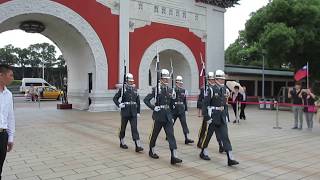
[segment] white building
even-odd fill
[[[170,68],[170,60],[172,59],[174,70],[174,75],[180,75],[184,77],[185,86],[191,95],[197,94],[202,82],[199,73],[202,67],[201,60],[201,54],[206,64],[206,68],[211,71],[224,68],[224,10],[234,4],[239,0],[58,0],[0,0],[0,32],[21,28],[29,31],[33,30],[42,34],[52,40],[61,50],[68,66],[68,97],[74,108],[81,109],[89,109],[89,111],[102,111],[111,110],[115,108],[111,99],[115,92],[116,85],[122,82],[124,63],[135,78],[136,84],[142,97],[155,85],[154,58],[159,50],[161,68]],[[89,96],[92,100],[89,106]]]

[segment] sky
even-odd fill
[[[268,4],[269,0],[240,0],[239,4],[241,4],[234,7],[227,9],[227,10],[225,14],[225,49],[231,44],[238,38],[239,31],[244,29],[246,21],[250,18],[251,13],[256,11],[262,7]]]
[[[232,43],[237,39],[239,31],[244,29],[245,23],[250,17],[250,13],[255,11],[267,4],[269,0],[240,0],[240,5],[236,5],[235,7],[227,9],[227,11],[225,14],[225,49]],[[12,44],[15,47],[25,48],[32,44],[39,43],[48,42],[46,43],[55,44],[51,40],[40,34],[34,34],[26,33],[21,30],[13,30],[11,31],[7,31],[0,34],[0,48],[1,48],[8,44]],[[60,50],[56,47],[57,51],[57,55],[61,54]]]

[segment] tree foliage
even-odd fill
[[[14,54],[15,50],[13,46],[10,43],[8,46],[7,44],[4,48],[0,48],[0,63],[4,64],[13,65],[16,63],[16,59],[17,60],[15,55]]]
[[[225,53],[227,63],[247,65],[260,65],[263,53],[267,61],[267,66],[277,68],[287,67],[295,71],[300,68],[308,62],[310,65],[311,77],[315,79],[320,79],[320,71],[317,71],[320,67],[320,0],[273,0],[272,2],[258,10],[257,12],[252,13],[250,18],[246,23],[245,30],[241,31],[237,40],[229,46]]]
[[[15,76],[15,79],[21,79],[25,77],[42,77],[42,66],[44,63],[45,69],[45,79],[50,82],[59,81],[64,77],[66,77],[66,63],[62,55],[56,58],[56,50],[54,46],[50,44],[46,43],[42,43],[40,44],[33,44],[26,48],[17,48],[9,44],[3,48],[0,48],[0,63],[12,65],[16,67],[14,72]],[[59,82],[58,85],[62,84]],[[54,73],[58,72],[58,74]]]

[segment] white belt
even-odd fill
[[[183,105],[185,103],[181,102],[175,102],[176,105]]]
[[[167,105],[160,105],[159,107],[163,109],[168,109],[170,107]]]
[[[212,110],[216,110],[223,111],[224,110],[224,106],[217,107],[213,106],[209,106],[208,109]]]
[[[129,105],[135,105],[137,103],[135,102],[123,102],[124,104]]]
[[[217,107],[213,106],[209,106],[207,107],[208,111],[208,116],[209,114],[210,118],[213,110],[222,111],[224,110],[224,106]]]

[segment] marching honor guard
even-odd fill
[[[123,83],[123,87],[116,93],[113,99],[113,100],[117,107],[121,108],[121,126],[119,135],[120,141],[120,148],[127,149],[129,147],[125,144],[124,140],[126,128],[128,121],[130,122],[131,127],[132,137],[135,143],[136,148],[135,149],[136,152],[140,152],[144,150],[143,149],[140,141],[139,134],[137,128],[137,119],[140,115],[140,98],[136,88],[134,86],[134,82],[133,75],[129,73],[127,73],[125,82]],[[121,101],[119,102],[120,97]]]
[[[207,109],[207,114],[210,118],[207,122],[208,127],[205,133],[204,140],[202,143],[201,148],[200,158],[206,160],[210,160],[207,149],[209,143],[214,131],[219,134],[219,138],[220,137],[223,144],[224,149],[227,154],[228,162],[228,166],[240,164],[233,158],[232,152],[232,148],[231,143],[228,136],[228,131],[226,119],[226,113],[225,109],[226,103],[226,95],[227,93],[225,85],[224,87],[225,79],[225,73],[221,70],[217,70],[215,73],[215,80],[216,84],[214,86],[210,86],[207,91],[207,95],[205,97],[205,102]]]
[[[207,113],[207,106],[205,103],[204,99],[207,93],[208,89],[214,86],[215,84],[214,73],[212,72],[208,72],[207,81],[208,81],[208,85],[207,85],[203,88],[200,89],[200,92],[201,90],[199,97],[204,100],[202,100],[202,113],[203,119],[202,124],[200,128],[198,137],[199,137],[197,145],[198,148],[201,148],[204,140],[207,127],[207,122],[210,118]],[[219,145],[219,152],[222,153],[224,152],[222,142],[218,133],[217,131],[216,134],[216,138]],[[201,96],[203,97],[200,97]]]
[[[179,118],[183,131],[185,138],[185,144],[194,143],[194,141],[193,140],[189,138],[189,131],[186,120],[186,115],[188,111],[186,96],[187,96],[187,92],[183,87],[183,80],[182,76],[177,76],[175,81],[176,85],[176,86],[174,89],[175,95],[176,93],[175,97],[172,98],[172,101],[171,110],[174,121],[174,125],[176,121],[178,117]]]
[[[162,128],[164,128],[169,144],[169,146],[171,153],[171,164],[177,164],[183,161],[177,157],[177,151],[176,153],[177,148],[176,141],[174,136],[172,115],[170,109],[170,105],[172,97],[172,89],[168,87],[168,84],[170,77],[169,71],[166,69],[162,69],[161,72],[157,71],[157,83],[156,87],[152,89],[152,93],[149,94],[145,97],[144,102],[149,108],[153,110],[152,118],[154,119],[152,132],[150,136],[150,146],[149,155],[151,158],[158,159],[159,157],[155,152],[155,147],[157,138]],[[155,102],[154,106],[150,101],[155,97]],[[161,75],[159,79],[159,74]]]

